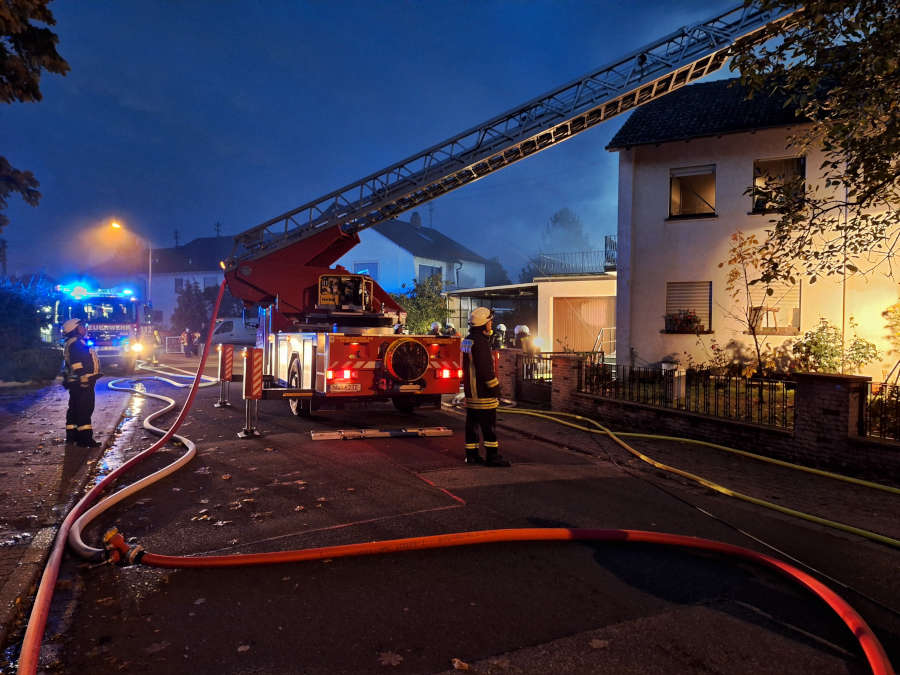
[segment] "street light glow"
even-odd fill
[[[121,224],[116,221],[114,221],[111,223],[111,227],[114,229],[121,229]]]

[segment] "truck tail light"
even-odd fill
[[[442,369],[441,374],[441,378],[444,379],[449,379],[451,375],[450,374],[450,369]]]
[[[463,375],[463,371],[462,369],[458,369],[457,373],[457,377],[460,379],[462,379]]]
[[[326,373],[326,379],[329,380],[333,379],[334,378],[334,374],[333,370],[327,370]]]
[[[344,370],[343,371],[343,378],[346,379],[355,379],[356,377],[356,371],[346,369]]]

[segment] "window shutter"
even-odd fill
[[[666,314],[674,314],[681,310],[694,310],[705,330],[711,330],[711,315],[712,281],[698,281],[696,282],[666,282]]]

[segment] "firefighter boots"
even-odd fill
[[[479,454],[478,449],[466,449],[465,463],[469,465],[481,465],[485,463],[483,458]]]
[[[488,448],[486,458],[484,461],[484,465],[491,467],[507,467],[511,466],[510,462],[500,455],[496,448]]]

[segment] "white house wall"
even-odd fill
[[[364,264],[374,262],[378,262],[378,277],[376,281],[388,292],[399,293],[403,290],[401,286],[405,284],[409,287],[416,274],[417,268],[414,263],[414,256],[396,244],[373,229],[370,228],[360,233],[361,242],[338,260],[336,264],[343,266],[352,272],[356,263]]]
[[[461,264],[447,261],[416,256],[414,257],[416,276],[420,265],[438,267],[442,270],[443,280],[450,284],[452,288],[480,288],[484,286],[485,274],[485,268],[484,264],[471,261],[461,261]],[[456,274],[457,268],[460,264],[458,284]]]
[[[221,269],[217,270],[170,273],[153,274],[150,297],[154,311],[163,311],[163,327],[168,328],[173,313],[177,305],[177,294],[175,290],[175,278],[183,279],[185,283],[193,282],[197,284],[201,290],[212,285],[218,286],[221,282],[223,274]],[[146,284],[146,276],[142,276],[142,283]]]
[[[739,230],[763,240],[772,215],[751,215],[751,197],[743,192],[752,182],[754,160],[782,158],[792,155],[785,150],[788,127],[650,146],[642,146],[620,152],[620,182],[618,236],[619,256],[618,354],[620,363],[628,363],[629,348],[634,350],[635,364],[654,363],[669,355],[684,359],[685,351],[695,359],[705,362],[712,338],[723,347],[732,338],[750,346],[752,338],[742,332],[746,329],[727,313],[734,307],[725,290],[727,267],[718,268],[718,264],[727,259],[731,233]],[[898,299],[898,282],[878,273],[867,276],[851,275],[846,281],[846,317],[855,316],[861,336],[878,344],[883,352],[888,348],[881,311]],[[711,281],[713,297],[711,319],[713,334],[699,337],[691,334],[663,334],[667,281]],[[717,217],[668,220],[670,169],[715,164]],[[838,327],[842,325],[843,278],[827,278],[810,285],[804,278],[801,289],[800,333],[815,327],[822,316]],[[806,183],[820,177],[821,152],[813,152],[806,157]],[[863,371],[878,380],[891,364],[887,359]],[[783,336],[767,336],[768,345],[777,345],[791,338]]]

